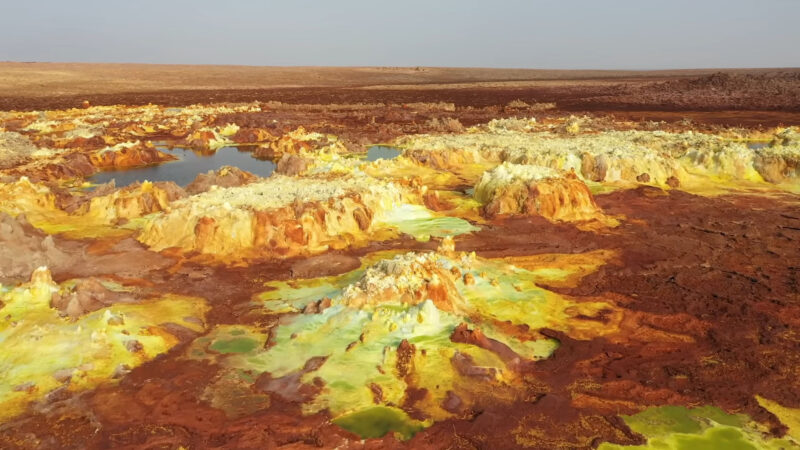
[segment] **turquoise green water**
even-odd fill
[[[214,341],[209,348],[214,351],[221,353],[247,353],[253,350],[259,345],[257,341],[243,337],[238,337],[232,339]]]
[[[414,434],[423,429],[423,424],[412,419],[404,411],[394,408],[377,406],[340,417],[334,420],[335,424],[364,438],[380,438],[390,432],[395,432],[403,439],[410,439]]]

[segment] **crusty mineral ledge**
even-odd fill
[[[78,234],[93,227],[111,225],[121,219],[131,219],[162,210],[172,201],[185,195],[182,189],[172,182],[138,183],[119,189],[109,187],[109,192],[98,195],[55,191],[46,185],[39,183],[33,183],[24,176],[14,183],[0,183],[0,211],[15,217],[23,213],[31,224],[51,234],[67,231],[74,231]]]
[[[484,173],[475,188],[474,194],[476,199],[485,204],[484,212],[487,216],[492,217],[503,214],[520,214],[541,216],[551,221],[575,221],[605,220],[606,218],[596,204],[586,184],[577,177],[573,171],[563,173],[545,167],[504,163]]]
[[[327,153],[336,154],[345,153],[349,150],[336,136],[307,131],[302,126],[285,134],[279,138],[275,138],[268,142],[263,143],[252,151],[255,157],[262,158],[278,159],[286,155],[295,155],[309,153]]]
[[[251,183],[260,178],[251,173],[232,166],[224,166],[215,171],[209,171],[206,173],[200,173],[190,184],[186,186],[186,192],[191,195],[208,191],[214,186],[227,187],[236,187]]]
[[[496,164],[504,162],[542,166],[560,170],[573,170],[585,180],[613,183],[642,183],[701,190],[709,183],[751,184],[768,182],[790,188],[798,183],[800,175],[800,143],[792,137],[797,134],[792,128],[774,131],[772,142],[759,148],[740,141],[714,135],[688,132],[672,133],[661,131],[603,131],[598,133],[573,135],[554,132],[536,132],[498,127],[477,127],[464,134],[408,136],[400,139],[395,143],[405,149],[405,155],[423,165],[449,170],[471,163],[490,162]]]
[[[152,249],[159,251],[170,247],[233,259],[250,255],[265,255],[273,257],[286,257],[301,254],[320,253],[330,248],[343,248],[368,239],[382,228],[377,222],[383,214],[415,198],[415,194],[392,183],[384,183],[370,177],[312,178],[297,178],[275,175],[266,180],[239,187],[218,188],[174,202],[169,211],[150,217],[138,239]]]
[[[93,166],[101,170],[106,170],[121,169],[142,166],[177,160],[176,156],[159,151],[149,142],[145,142],[137,141],[118,144],[112,147],[108,147],[91,154],[90,159]]]
[[[136,141],[121,143],[110,147],[89,151],[80,148],[62,149],[37,149],[31,153],[24,163],[4,170],[3,174],[15,177],[25,176],[35,181],[52,181],[87,177],[99,171],[121,169],[158,164],[179,159],[175,156],[159,151],[149,142]]]

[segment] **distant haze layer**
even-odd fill
[[[0,60],[23,61],[141,62],[146,63],[348,66],[401,66],[638,69],[734,67],[791,67],[800,65],[800,26],[800,0],[613,1],[575,0],[568,2],[536,1],[409,0],[392,2],[354,0],[339,2],[300,0],[284,2],[247,0],[232,2],[195,0],[116,2],[85,0],[63,2],[14,2],[4,5],[0,20]]]

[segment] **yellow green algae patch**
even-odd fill
[[[709,406],[691,409],[681,406],[664,406],[651,408],[634,415],[621,417],[632,430],[648,439],[644,446],[626,446],[604,443],[599,446],[600,450],[628,449],[710,450],[722,449],[731,450],[792,449],[800,448],[797,441],[790,437],[781,439],[772,437],[768,434],[766,428],[752,421],[748,416],[741,414],[729,414],[718,408]]]
[[[58,311],[50,306],[51,296],[61,288],[53,282],[47,269],[41,268],[35,271],[30,282],[4,292],[0,290],[0,376],[0,420],[5,420],[22,412],[28,404],[41,399],[52,390],[64,386],[71,391],[90,389],[113,378],[116,373],[124,372],[168,351],[180,341],[159,324],[174,323],[198,332],[202,332],[207,308],[205,301],[199,298],[169,295],[136,303],[118,304],[100,309],[71,320],[60,316]]]
[[[534,280],[544,278],[531,271],[464,253],[456,253],[443,244],[444,250],[427,253],[382,252],[366,256],[360,268],[339,276],[267,284],[273,289],[255,298],[271,311],[298,312],[327,296],[328,302],[306,310],[310,312],[283,316],[272,330],[243,326],[220,326],[193,343],[187,357],[212,360],[232,371],[240,371],[254,377],[267,373],[271,378],[296,377],[303,385],[320,387],[317,393],[303,401],[303,411],[308,414],[328,410],[338,424],[364,437],[380,436],[391,430],[406,438],[410,431],[456,414],[442,405],[455,394],[467,408],[475,398],[490,391],[499,402],[507,396],[493,387],[516,385],[515,364],[549,357],[559,344],[535,332],[542,327],[569,330],[569,309],[575,302],[536,286]],[[413,406],[426,420],[408,422],[401,410],[393,409],[404,403],[409,387],[427,392]],[[453,340],[454,331],[463,325],[484,336],[489,346]],[[585,260],[572,264],[588,274]],[[310,368],[306,363],[315,358],[323,362]],[[596,262],[607,258],[589,255],[588,260]]]
[[[390,432],[394,432],[399,438],[404,440],[409,439],[417,432],[424,428],[422,423],[412,419],[402,410],[395,408],[381,406],[366,409],[355,413],[342,416],[332,421],[341,427],[358,435],[363,438],[380,438]]]
[[[461,218],[437,215],[423,206],[419,205],[405,204],[386,212],[380,217],[380,223],[395,228],[402,233],[410,235],[421,241],[427,241],[432,237],[442,238],[446,236],[455,236],[480,230],[480,228],[473,225]]]
[[[395,250],[390,250],[372,253],[362,257],[360,267],[352,271],[340,275],[307,279],[298,279],[287,281],[271,281],[264,284],[269,290],[256,295],[253,299],[271,312],[297,312],[302,311],[308,303],[319,300],[325,297],[332,298],[341,294],[342,290],[362,277],[366,268],[383,259],[392,257],[402,252]]]
[[[575,287],[582,278],[596,271],[602,266],[615,261],[618,256],[618,252],[606,249],[601,249],[583,253],[571,254],[556,254],[552,253],[520,256],[504,257],[495,259],[530,271],[533,275],[535,282],[557,287]]]

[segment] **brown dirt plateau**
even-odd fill
[[[197,103],[275,101],[299,104],[449,102],[461,107],[503,105],[517,98],[526,102],[553,102],[560,111],[575,113],[614,114],[624,118],[651,120],[674,120],[686,117],[702,122],[751,126],[798,122],[800,115],[800,69],[755,69],[636,71],[499,69],[460,68],[314,67],[195,66],[122,64],[14,63],[0,63],[0,110],[52,109],[78,107],[85,99],[95,105],[120,104],[137,105],[150,103],[177,106]]]

